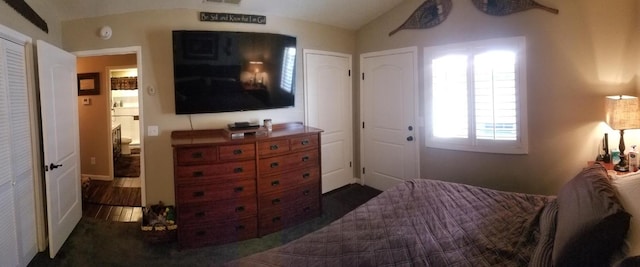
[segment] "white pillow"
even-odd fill
[[[618,197],[626,212],[632,215],[629,229],[626,239],[626,244],[628,248],[627,256],[633,256],[640,255],[640,172],[636,172],[627,174],[612,176],[613,180],[612,184],[618,193]]]

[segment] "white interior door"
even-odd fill
[[[0,25],[0,215],[0,266],[27,266],[29,262],[37,253],[36,218],[34,184],[34,169],[32,153],[32,146],[30,102],[30,92],[27,82],[28,78],[27,63],[31,58],[30,53],[31,39],[21,34]]]
[[[304,50],[304,70],[306,113],[306,124],[324,130],[321,137],[322,194],[354,182],[352,166],[353,159],[352,124],[352,95],[351,68],[352,60],[350,55],[312,50]]]
[[[361,153],[364,183],[377,189],[384,190],[398,183],[420,177],[419,164],[417,123],[417,47],[370,53],[361,55],[361,69],[362,73],[361,92],[362,99],[361,103],[363,123]]]
[[[81,218],[82,214],[79,154],[79,132],[77,106],[77,88],[76,57],[71,54],[45,42],[37,40],[37,49],[40,95],[45,173],[45,180],[50,257],[54,257]]]

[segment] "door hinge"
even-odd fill
[[[351,70],[348,70],[348,76],[351,77]]]
[[[365,123],[363,120],[362,125],[363,130],[365,127]]]
[[[363,72],[362,74],[362,80],[366,79],[365,78],[365,74]]]
[[[351,160],[349,163],[350,168],[351,167],[353,167],[352,164]]]
[[[364,166],[362,169],[362,173],[365,174],[366,172]]]

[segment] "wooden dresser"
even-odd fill
[[[271,133],[245,135],[243,138],[231,139],[227,131],[221,130],[172,131],[172,143],[174,154],[174,178],[178,231],[178,240],[180,248],[189,248],[233,242],[262,236],[305,221],[321,215],[320,148],[320,134],[322,130],[305,126],[299,123],[275,124]]]

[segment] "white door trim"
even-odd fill
[[[145,86],[143,82],[144,81],[143,77],[144,71],[142,67],[142,50],[141,46],[131,46],[127,47],[110,48],[95,50],[80,51],[72,52],[77,57],[107,56],[111,55],[136,54],[136,63],[138,70],[138,78],[139,94],[138,98],[139,110],[141,116],[139,117],[141,158],[140,159],[141,164],[140,168],[141,196],[141,205],[146,207],[146,178],[144,161],[145,163],[144,143],[145,133],[144,129],[143,100],[145,93]],[[113,166],[111,161],[110,168],[111,178],[113,175]],[[109,126],[109,136],[111,136],[111,130]],[[112,151],[109,152],[112,158]]]
[[[420,144],[419,140],[422,140],[421,135],[420,128],[422,128],[421,120],[419,116],[419,104],[418,99],[420,99],[419,95],[418,54],[418,46],[409,47],[371,52],[360,54],[360,73],[358,78],[360,90],[359,100],[360,116],[359,137],[360,135],[360,164],[361,168],[367,167],[365,165],[364,149],[365,141],[362,125],[365,120],[365,113],[364,96],[365,89],[363,85],[363,60],[368,57],[385,56],[389,55],[410,53],[414,59],[413,62],[413,69],[414,73],[413,77],[414,102],[414,117],[413,119],[415,123],[414,128],[414,146],[416,146],[415,153],[415,166],[418,176],[421,176],[420,163]],[[362,169],[359,170],[361,177],[360,182],[364,185],[366,181]]]

